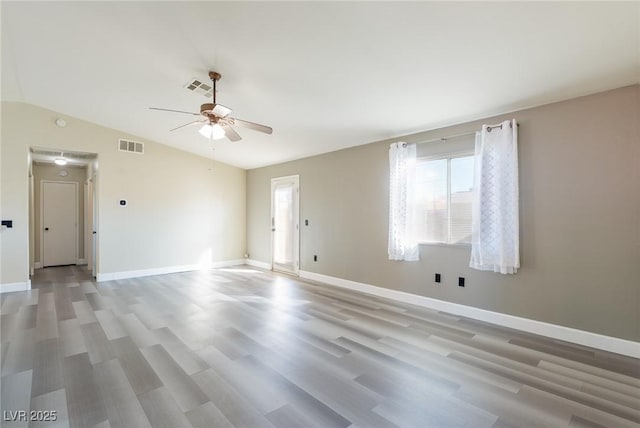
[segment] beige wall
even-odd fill
[[[84,184],[86,180],[87,171],[86,167],[49,165],[35,164],[32,168],[34,181],[34,261],[37,263],[41,262],[41,237],[43,225],[41,227],[41,197],[42,181],[58,181],[73,182],[77,184],[78,200],[77,214],[78,222],[77,228],[78,232],[78,242],[77,246],[78,250],[77,259],[85,259],[84,246]],[[67,171],[68,175],[63,178],[58,174],[63,170]]]
[[[233,260],[243,257],[245,250],[245,171],[118,131],[66,116],[68,124],[65,128],[55,127],[54,120],[62,114],[22,103],[2,103],[1,158],[1,201],[2,219],[14,219],[14,228],[0,231],[0,283],[8,284],[28,281],[29,267],[28,211],[29,199],[28,194],[29,146],[37,146],[69,151],[98,153],[98,211],[99,231],[98,235],[99,273],[103,274]],[[139,155],[116,150],[118,137],[145,142],[145,155]],[[118,206],[119,199],[128,199],[129,205],[125,209]]]
[[[270,178],[300,173],[301,269],[485,309],[626,339],[640,340],[640,113],[640,87],[636,85],[576,99],[525,110],[451,127],[357,147],[273,166],[247,171],[247,249],[252,260],[270,262]],[[387,259],[388,196],[388,146],[393,141],[417,142],[479,129],[482,123],[495,123],[514,116],[520,124],[519,147],[521,226],[521,270],[514,277],[468,269],[470,251],[468,247],[421,245],[419,262],[392,262]],[[443,275],[443,283],[437,286],[432,279],[437,271]],[[466,277],[466,288],[457,287],[457,276]],[[313,254],[318,254],[318,262],[313,262]]]

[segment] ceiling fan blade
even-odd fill
[[[213,114],[221,118],[225,118],[231,111],[231,109],[223,105],[219,104],[214,104],[212,111]]]
[[[168,132],[176,131],[175,130],[194,124],[199,123],[203,123],[206,121],[200,120],[196,121],[190,122],[172,129]]]
[[[172,112],[188,114],[199,116],[200,116],[200,113],[187,112],[185,111],[168,109],[151,107],[149,109],[155,110]]]
[[[232,128],[228,125],[222,125],[222,129],[225,131],[225,135],[230,141],[234,142],[238,141],[242,139],[240,135]]]
[[[251,129],[268,134],[272,134],[273,130],[272,128],[267,126],[235,118],[230,118],[230,124],[235,124]]]

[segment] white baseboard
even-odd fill
[[[195,265],[189,265],[173,266],[139,270],[104,273],[97,273],[97,282],[99,282],[149,276],[201,270],[240,265],[245,264],[244,258],[226,261],[214,262],[203,265],[199,264]]]
[[[31,280],[27,280],[26,282],[19,282],[0,284],[0,293],[12,292],[19,291],[26,291],[31,289]]]
[[[608,336],[548,323],[496,312],[404,292],[380,287],[307,271],[300,270],[300,277],[325,283],[332,285],[398,301],[475,319],[548,337],[637,358],[640,358],[640,343],[632,341]]]
[[[82,259],[78,259],[76,265],[87,265],[88,263],[86,259],[80,258]]]
[[[35,262],[34,265],[34,269],[41,269],[42,267],[42,263],[40,262]]]
[[[271,270],[272,266],[268,263],[249,259],[245,259],[244,263],[248,265],[260,268],[267,270]]]
[[[234,260],[215,262],[210,264],[206,267],[203,269],[220,268],[234,266],[242,265],[246,264],[244,259],[234,259]]]

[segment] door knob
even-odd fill
[[[272,228],[272,232],[273,232],[277,229],[274,228]]]
[[[50,229],[47,227],[45,227],[44,230],[47,231]]]
[[[96,235],[94,234],[98,233],[96,231],[92,231],[92,234]]]

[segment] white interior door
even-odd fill
[[[78,242],[77,227],[78,201],[77,192],[77,184],[68,182],[52,182],[42,181],[42,196],[42,237],[41,242],[43,267],[76,264],[77,262],[77,246]]]
[[[272,270],[298,275],[299,271],[299,175],[271,179],[271,218],[272,240]]]

